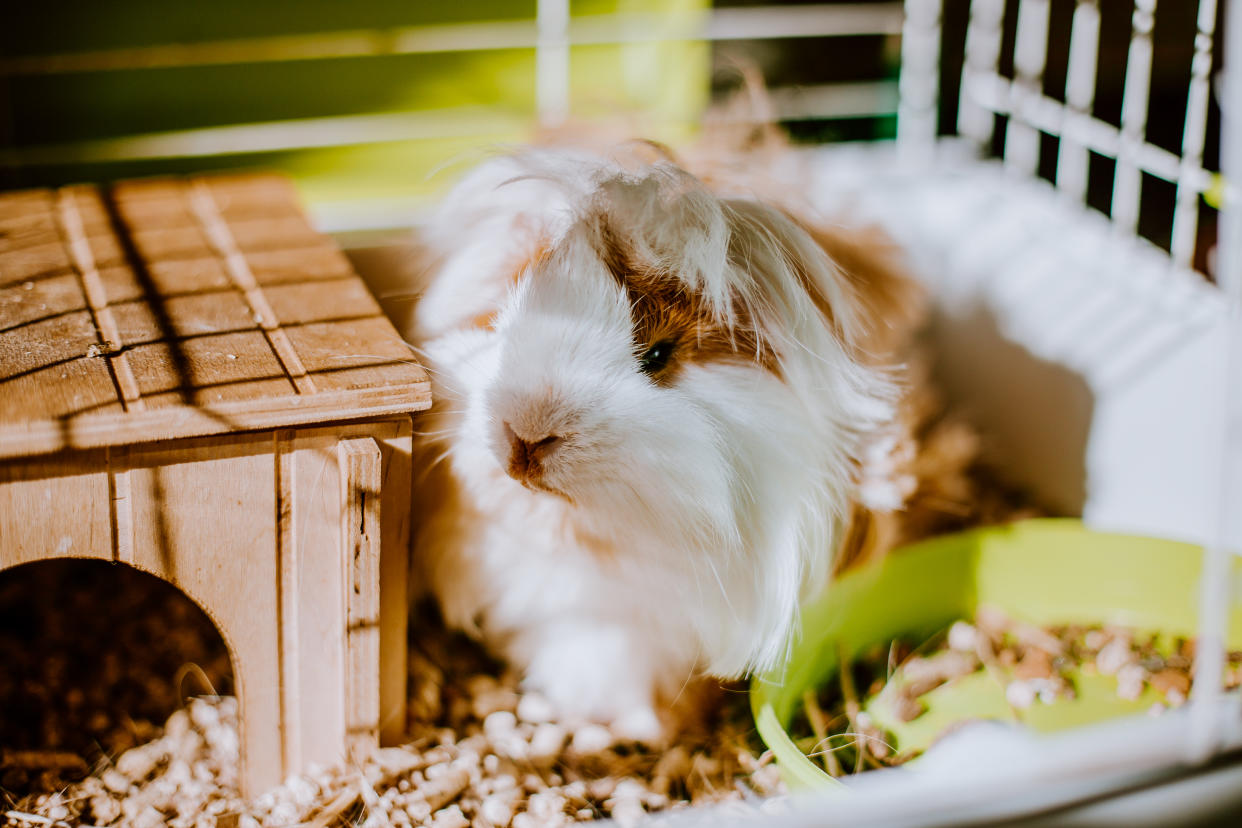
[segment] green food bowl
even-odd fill
[[[870,647],[901,637],[928,637],[959,619],[970,619],[981,604],[999,609],[1016,621],[1039,625],[1108,624],[1174,637],[1195,635],[1202,550],[1196,546],[1164,540],[1090,531],[1073,519],[1039,519],[947,536],[916,544],[839,578],[823,597],[808,604],[802,612],[802,635],[786,664],[751,681],[750,698],[757,729],[779,763],[783,777],[791,789],[822,789],[841,785],[798,749],[786,729],[800,706],[804,691],[825,685],[836,676],[839,651],[851,659]],[[907,725],[869,706],[883,726],[893,732],[901,747],[927,744],[955,720],[1008,714],[1002,691],[983,689],[977,680],[956,688],[939,688],[941,698],[923,715]],[[1097,675],[1078,688],[1077,699],[1031,706],[1022,721],[1038,731],[1052,731],[1146,710],[1155,700],[1150,690],[1136,701],[1118,697],[1114,678]],[[1228,639],[1231,649],[1242,645],[1242,607],[1231,610]],[[1242,573],[1242,567],[1234,560],[1234,578]]]

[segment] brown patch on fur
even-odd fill
[[[758,365],[778,376],[782,373],[774,350],[758,331],[748,310],[738,300],[733,303],[731,325],[719,318],[702,296],[689,289],[673,275],[652,264],[641,261],[633,248],[602,215],[595,224],[598,251],[606,267],[627,293],[630,300],[634,342],[637,354],[641,355],[659,342],[673,343],[672,355],[662,367],[651,374],[653,381],[663,385],[672,384],[685,364],[724,361],[744,362]]]
[[[861,311],[861,331],[853,344],[859,357],[873,364],[886,364],[908,346],[919,324],[925,317],[925,293],[903,265],[901,250],[886,233],[875,227],[850,228],[809,224],[790,214],[791,219],[805,230],[825,252],[844,276],[848,292],[856,299]],[[840,334],[839,325],[820,286],[799,268],[798,274],[815,304]]]
[[[467,327],[479,329],[490,329],[495,327],[495,323],[500,311],[496,310],[492,310],[484,313],[478,314],[467,323]]]
[[[624,143],[613,153],[613,157],[624,166],[632,166],[636,164],[641,168],[656,164],[662,161],[675,164],[679,164],[678,158],[672,149],[663,143],[652,139],[638,138]]]

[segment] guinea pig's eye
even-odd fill
[[[670,340],[662,340],[654,344],[643,353],[639,360],[641,371],[649,375],[657,373],[667,365],[675,347],[675,343]]]

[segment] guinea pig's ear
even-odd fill
[[[902,250],[884,231],[875,226],[849,227],[799,222],[832,261],[840,275],[848,282],[859,306],[858,346],[864,354],[883,359],[899,353],[906,348],[927,312],[927,291],[909,274]]]
[[[690,175],[670,164],[661,162],[652,166],[642,175],[619,174],[600,181],[590,208],[601,253],[611,267],[642,268],[674,276],[691,290],[703,297],[711,308],[726,309],[730,304],[730,291],[726,276],[729,230],[719,201]]]
[[[726,202],[731,233],[729,258],[750,273],[763,306],[791,323],[803,316],[808,302],[847,349],[862,361],[888,361],[913,331],[922,307],[918,286],[902,271],[898,250],[880,231],[857,231],[813,225],[777,208],[750,200],[732,199]]]

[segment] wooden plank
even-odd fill
[[[86,227],[88,244],[96,266],[100,270],[128,264],[125,251],[120,242],[108,227]]]
[[[62,418],[87,415],[115,418],[123,415],[124,410],[119,400],[106,360],[101,357],[83,357],[61,363],[55,363],[19,376],[0,379],[0,424],[0,442],[11,442],[10,454],[0,450],[0,457],[42,453],[37,446],[42,443],[45,452],[76,445],[71,429]],[[27,451],[21,451],[24,432],[27,425],[35,425],[35,433],[42,432],[42,436],[27,444]],[[93,445],[107,445],[106,440]]]
[[[160,300],[157,308],[147,301],[124,302],[110,306],[121,340],[128,345],[133,345],[171,339],[186,339],[211,334],[235,333],[245,331],[258,331],[258,327],[248,306],[236,290],[227,289],[217,292],[179,296]]]
[[[277,523],[277,547],[279,575],[278,596],[280,665],[281,751],[284,773],[296,766],[302,754],[301,725],[302,717],[300,667],[301,656],[299,626],[301,607],[299,580],[301,546],[295,516],[300,516],[297,498],[299,492],[294,441],[297,432],[291,430],[274,431],[276,467]]]
[[[5,220],[0,220],[0,253],[33,246],[45,245],[55,243],[59,240],[55,221],[52,213],[33,213],[13,217]]]
[[[71,263],[60,241],[47,242],[0,252],[0,286],[5,286],[65,272],[70,269]]]
[[[148,280],[158,296],[171,297],[187,294],[222,290],[231,288],[232,284],[219,260],[213,257],[208,258],[178,259],[146,263],[142,280],[126,263],[98,269],[105,286],[105,292],[110,303],[116,303],[142,298],[145,294],[143,280]]]
[[[103,450],[20,463],[0,464],[0,527],[4,536],[0,546],[0,569],[53,557],[107,558],[111,556],[112,544],[109,514],[108,480]]]
[[[287,540],[298,560],[305,563],[309,552],[327,556],[335,573],[344,573],[339,513],[340,495],[338,443],[360,440],[377,444],[381,453],[380,554],[379,676],[380,736],[385,744],[401,744],[406,734],[407,625],[408,615],[408,568],[410,552],[410,495],[413,422],[409,415],[390,419],[277,433],[277,441],[282,453],[280,486],[294,506],[281,510],[281,525],[288,523]],[[291,580],[288,588],[298,590],[289,603],[306,606],[324,616],[329,601],[344,608],[343,593],[325,594],[314,592],[333,579],[326,573],[318,584],[303,575],[301,581]],[[325,660],[311,658],[303,663],[301,671],[312,678],[295,702],[299,707],[315,705],[308,695],[324,691],[313,682],[313,671],[321,669]],[[301,755],[314,758],[314,742],[301,737]],[[312,718],[300,713],[299,719],[318,732],[324,730]],[[294,624],[299,616],[290,609],[287,624]],[[344,738],[343,718],[339,738]]]
[[[382,311],[361,280],[354,276],[348,278],[292,284],[266,286],[263,291],[277,319],[283,325],[297,325],[314,322],[367,317],[382,317]]]
[[[287,650],[285,661],[290,671],[285,683],[296,702],[287,723],[286,751],[291,760],[287,772],[304,771],[308,762],[328,763],[343,760],[346,741],[346,567],[340,532],[339,470],[335,449],[340,437],[328,430],[295,431],[291,445],[290,482],[293,498],[290,543],[296,555],[286,568],[284,599],[292,606],[285,616]]]
[[[291,340],[320,389],[341,391],[386,385],[401,385],[421,382],[426,374],[414,359],[411,350],[396,334],[386,319],[375,318],[338,322],[313,323],[290,328],[288,332]]]
[[[348,746],[352,757],[360,758],[363,751],[378,745],[380,704],[379,670],[380,640],[380,560],[381,454],[373,438],[341,440],[338,446],[338,459],[340,470],[340,533],[346,568],[345,597],[347,612],[347,633],[345,651],[345,720]]]
[[[105,450],[105,459],[109,483],[110,520],[112,535],[112,557],[114,562],[134,565],[134,537],[135,539],[129,447],[110,447]]]
[[[231,224],[262,219],[305,220],[304,214],[296,201],[254,200],[239,198],[219,206],[221,216]]]
[[[81,310],[38,320],[21,327],[0,331],[0,381],[36,371],[53,364],[58,364],[99,352],[100,342],[89,310]]]
[[[229,229],[239,249],[244,252],[307,247],[322,244],[325,238],[311,227],[304,217],[299,214],[276,218],[260,218],[229,222]]]
[[[290,328],[288,333],[307,370],[314,372],[339,370],[345,368],[394,363],[414,363],[412,351],[398,336],[386,319],[373,318],[350,321],[313,323]]]
[[[233,286],[220,259],[213,257],[209,257],[148,262],[147,269],[152,283],[158,293],[165,296],[177,294],[221,289]]]
[[[35,189],[4,192],[0,192],[0,222],[16,219],[35,213],[51,213],[53,204],[52,191],[47,189]]]
[[[278,592],[275,477],[272,435],[268,434],[231,434],[224,437],[137,446],[128,455],[134,532],[133,565],[165,579],[182,590],[210,615],[230,651],[242,723],[241,778],[245,794],[254,795],[282,780]]]
[[[418,377],[425,376],[422,368],[415,363],[383,362],[378,364],[348,368],[340,368],[316,372],[312,374],[320,392],[328,392],[345,393],[380,387],[388,383],[395,387],[401,387],[418,381]]]
[[[313,246],[289,249],[251,251],[245,254],[246,261],[257,282],[263,285],[324,279],[344,278],[353,275],[349,262],[337,247],[331,244],[318,244]]]
[[[240,332],[187,339],[176,343],[160,342],[135,346],[129,350],[129,359],[141,393],[149,405],[172,405],[187,401],[199,404],[229,400],[249,400],[290,395],[295,391],[282,367],[270,350],[261,332]]]
[[[142,404],[137,385],[123,348],[124,343],[108,304],[104,288],[86,236],[79,199],[69,191],[62,191],[57,198],[57,216],[94,323],[122,404],[127,410],[141,408]]]
[[[105,267],[97,267],[103,291],[109,303],[118,303],[142,298],[145,294],[143,286],[134,272],[128,265],[121,264]]]
[[[190,192],[192,208],[217,255],[222,259],[230,279],[243,294],[277,359],[299,394],[310,394],[316,390],[288,339],[284,331],[280,330],[276,318],[239,249],[231,228],[220,216],[208,185],[200,180],[193,185]]]
[[[72,274],[64,274],[0,288],[0,333],[20,325],[27,324],[73,311],[86,309],[86,299],[76,277]]]
[[[175,196],[166,198],[118,200],[117,211],[128,226],[137,226],[149,230],[162,230],[191,227],[195,225],[194,218],[183,195],[179,193]]]
[[[380,517],[382,525],[380,583],[380,740],[383,745],[401,744],[405,740],[407,724],[407,708],[409,584],[409,567],[411,551],[411,504],[413,420],[407,416],[393,421],[369,424],[365,427],[379,444],[383,457]]]
[[[422,382],[381,387],[370,386],[346,390],[325,390],[309,396],[266,397],[236,400],[201,400],[195,405],[166,404],[144,411],[119,414],[113,409],[61,419],[0,420],[0,459],[47,454],[69,447],[85,448],[250,430],[266,429],[404,414],[429,408],[431,401],[430,389],[424,372]]]
[[[293,756],[293,770],[306,770],[306,763],[341,761],[347,742],[347,695],[348,664],[345,652],[348,636],[347,605],[347,568],[340,530],[342,502],[339,495],[340,475],[337,454],[338,435],[327,430],[299,431],[293,437],[294,541],[297,545],[296,594],[297,612],[292,614],[297,624],[298,648],[296,688],[298,696],[298,712],[289,725],[299,731],[299,748]]]
[[[137,252],[146,260],[198,258],[210,256],[213,252],[206,236],[198,226],[153,229],[129,230]]]

